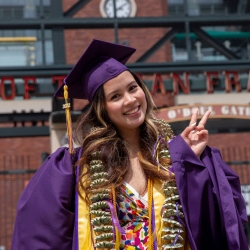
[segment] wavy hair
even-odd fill
[[[114,124],[110,121],[105,108],[105,100],[103,84],[96,92],[88,110],[79,118],[76,124],[76,128],[77,140],[81,143],[83,150],[81,157],[79,161],[80,171],[78,186],[78,190],[82,189],[87,196],[97,188],[107,188],[112,187],[116,188],[120,186],[124,177],[130,166],[128,147],[127,143],[119,134]],[[131,72],[134,78],[145,94],[147,104],[147,108],[144,121],[140,128],[140,134],[138,159],[147,177],[163,179],[166,180],[170,175],[165,171],[159,170],[152,155],[153,149],[158,137],[161,132],[159,126],[154,121],[153,111],[155,107],[151,94],[141,79],[135,74]],[[108,181],[96,187],[90,187],[90,168],[89,164],[92,158],[92,152],[100,151],[100,159],[102,161],[109,176]]]

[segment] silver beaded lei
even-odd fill
[[[163,243],[162,250],[170,250],[179,249],[183,247],[184,240],[181,234],[184,232],[184,228],[180,222],[184,217],[182,207],[180,203],[180,199],[176,183],[173,172],[172,174],[172,179],[168,180],[163,183],[163,188],[164,194],[166,198],[163,203],[162,216],[163,225],[164,225],[162,232],[162,239]],[[169,124],[167,124],[164,120],[156,119],[153,121],[158,124],[164,134],[159,135],[159,139],[154,150],[154,156],[156,160],[158,165],[163,169],[170,172],[171,162],[170,151],[169,153],[167,141],[173,139],[174,135]]]
[[[90,200],[92,204],[90,205],[91,223],[96,236],[95,239],[95,249],[114,249],[114,236],[111,213],[110,208],[108,203],[111,199],[110,196],[111,190],[103,188],[98,188],[93,191],[90,196]],[[92,158],[94,158],[90,161],[91,177],[91,182],[90,186],[92,187],[97,186],[104,183],[108,181],[108,175],[103,165],[101,160],[99,158],[99,152],[92,153]]]
[[[174,180],[170,180],[165,182],[164,181],[163,187],[164,193],[167,198],[164,201],[162,214],[162,218],[164,225],[164,227],[162,231],[163,248],[164,250],[169,249],[179,249],[184,246],[183,245],[183,238],[181,234],[184,232],[182,224],[180,223],[180,219],[184,219],[184,213],[183,215],[182,207],[180,204],[180,199],[176,185],[176,181]]]

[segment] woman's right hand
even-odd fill
[[[207,111],[204,115],[200,121],[198,125],[197,124],[198,110],[197,108],[192,114],[189,126],[181,133],[181,135],[184,140],[190,147],[199,158],[200,156],[207,145],[208,141],[208,132],[205,128],[205,125],[211,112],[212,111]]]

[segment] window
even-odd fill
[[[217,14],[226,13],[231,9],[227,7],[230,7],[232,4],[228,6],[224,4],[223,0],[208,0],[210,1],[204,0],[187,0],[187,4],[188,8],[187,12],[189,16],[204,15],[210,15]],[[167,1],[169,8],[169,15],[185,14],[185,0],[169,0]]]
[[[0,67],[9,66],[27,66],[44,65],[42,64],[50,65],[54,63],[53,55],[52,30],[44,30],[44,44],[42,40],[41,30],[0,30]]]
[[[4,0],[0,0],[0,19],[10,19],[17,18],[15,19],[26,18],[36,18],[41,16],[46,17],[46,16],[50,16],[50,0],[7,0],[9,1]]]

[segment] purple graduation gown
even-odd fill
[[[15,224],[11,250],[71,250],[72,248],[74,225],[74,209],[75,178],[74,176],[71,157],[67,148],[59,148],[56,152],[49,156],[32,178],[21,195],[17,207],[17,215]]]
[[[178,136],[169,143],[169,147],[173,163],[173,167],[176,177],[177,185],[180,193],[181,201],[186,220],[186,226],[191,248],[193,250],[248,250],[246,238],[242,224],[247,219],[246,214],[245,202],[241,194],[239,180],[238,176],[222,161],[218,150],[207,147],[199,160],[193,152],[180,136]],[[56,152],[49,156],[30,181],[20,197],[17,208],[17,214],[11,250],[56,250],[60,249],[67,250],[78,250],[74,235],[75,215],[75,207],[74,203],[75,195],[75,177],[73,172],[72,163],[77,159],[72,159],[67,148],[59,148]]]
[[[242,223],[247,222],[246,207],[244,199],[241,193],[239,178],[235,172],[222,160],[219,150],[214,148],[206,147],[199,160],[190,148],[183,140],[181,136],[178,136],[169,143],[169,148],[178,189],[180,194],[180,198],[183,209],[189,241],[192,250],[248,250],[248,245]]]

